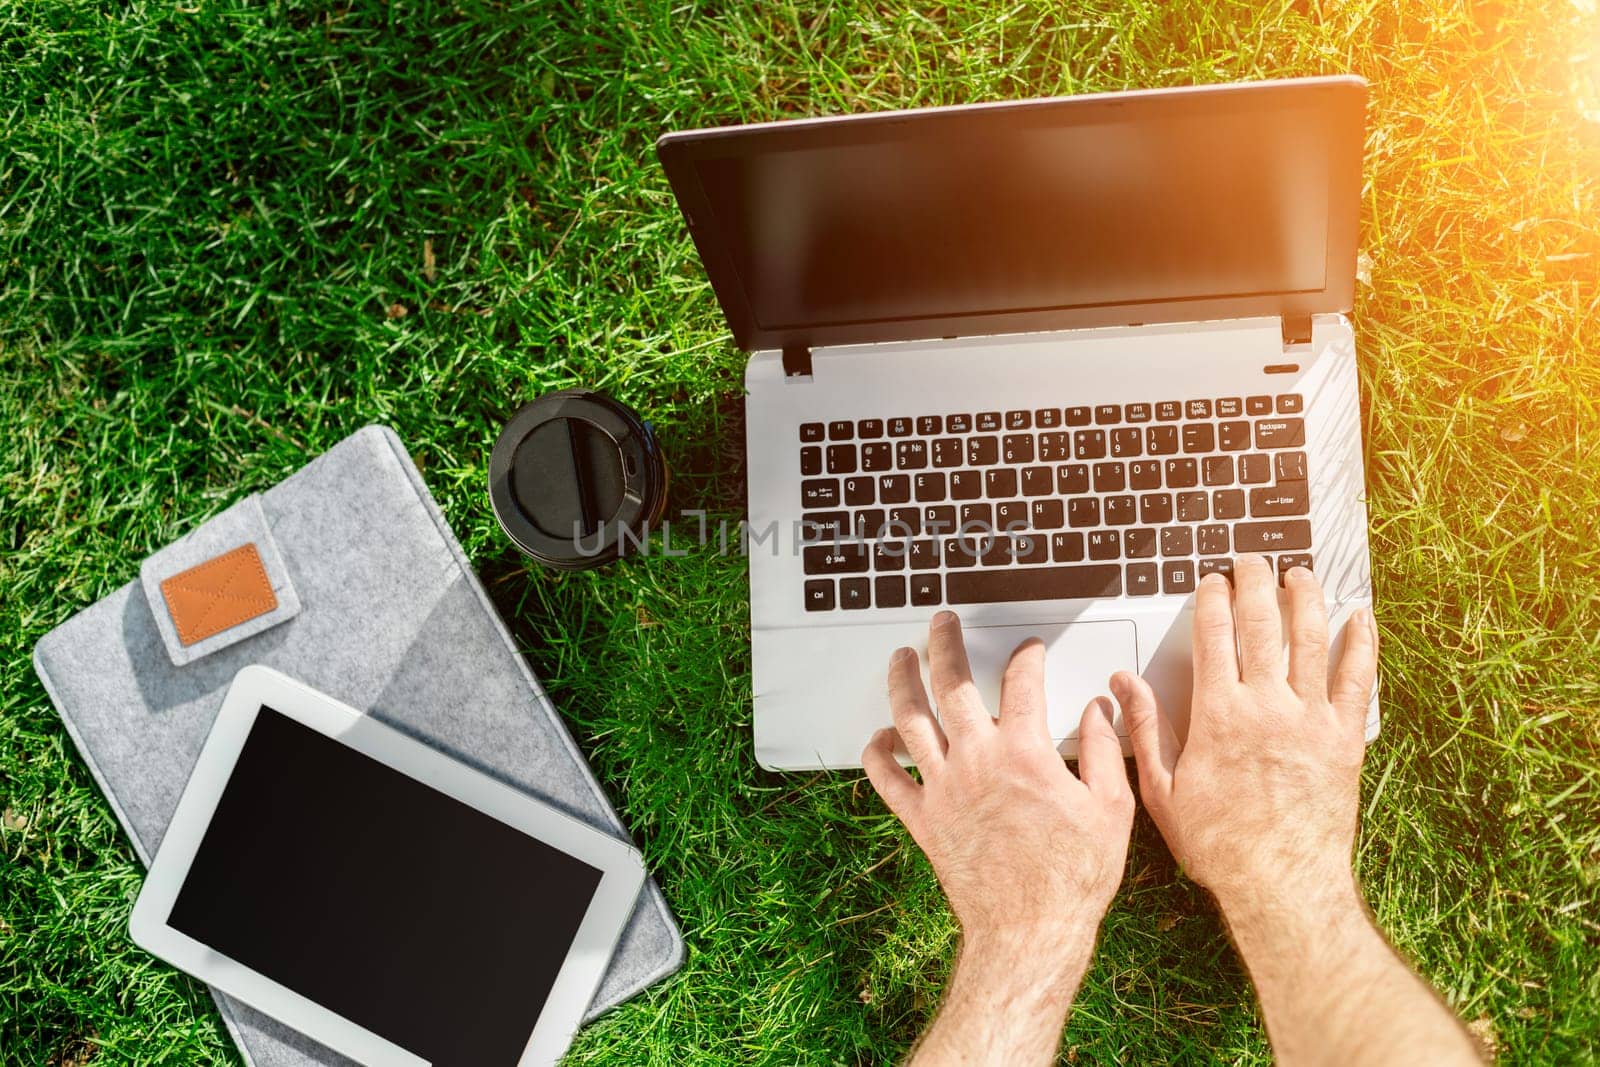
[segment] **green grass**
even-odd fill
[[[931,870],[858,776],[764,774],[751,759],[746,580],[740,560],[704,551],[567,577],[530,568],[495,530],[483,485],[495,424],[527,396],[582,382],[640,406],[659,426],[675,475],[673,505],[735,520],[742,511],[741,367],[650,147],[661,130],[739,121],[1264,76],[1355,71],[1373,82],[1358,308],[1387,723],[1367,762],[1360,870],[1384,928],[1509,1063],[1572,1064],[1600,1059],[1600,458],[1600,28],[1592,0],[1475,4],[1434,0],[1274,3],[955,4],[945,8],[513,3],[0,2],[0,982],[0,1060],[6,1064],[230,1061],[235,1056],[204,989],[132,948],[124,927],[142,872],[33,675],[28,653],[47,629],[136,575],[138,560],[250,490],[263,489],[366,422],[398,430],[667,891],[690,947],[684,972],[587,1028],[570,1062],[852,1064],[893,1060],[935,1008],[955,939]],[[1267,1062],[1248,983],[1204,894],[1183,879],[1142,815],[1126,877],[1065,1038],[1066,1063]]]

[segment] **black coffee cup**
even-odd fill
[[[539,397],[516,411],[499,435],[489,463],[490,501],[499,524],[523,552],[549,567],[577,571],[606,564],[638,548],[665,510],[668,476],[659,444],[650,425],[629,407],[591,390],[569,389]]]

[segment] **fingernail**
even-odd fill
[[[909,647],[902,647],[895,650],[891,656],[891,664],[899,664],[915,658],[916,654],[915,650]]]
[[[1211,585],[1225,584],[1228,580],[1222,572],[1214,571],[1205,575],[1201,580],[1202,585],[1210,584]]]
[[[1120,674],[1112,676],[1108,683],[1114,696],[1120,701],[1125,701],[1129,691],[1129,686],[1127,680]]]
[[[1116,709],[1111,700],[1100,698],[1098,703],[1108,725],[1114,726]]]
[[[934,624],[938,624],[942,625],[957,621],[957,617],[954,612],[947,610],[941,610],[930,620]]]

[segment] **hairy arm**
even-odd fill
[[[1123,706],[1139,768],[1143,801],[1187,874],[1214,893],[1255,985],[1276,1057],[1286,1065],[1475,1065],[1482,1062],[1467,1032],[1437,996],[1397,955],[1372,923],[1352,873],[1365,714],[1375,673],[1376,633],[1368,612],[1351,618],[1342,662],[1330,678],[1328,624],[1321,587],[1310,571],[1298,567],[1287,574],[1289,652],[1285,666],[1278,589],[1271,564],[1257,556],[1236,559],[1234,585],[1219,575],[1208,576],[1197,590],[1194,623],[1194,690],[1188,736],[1181,741],[1144,680],[1125,672],[1114,676],[1111,688]]]

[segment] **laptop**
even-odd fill
[[[892,723],[884,680],[891,651],[907,644],[925,653],[928,619],[946,607],[962,616],[975,679],[993,711],[1005,658],[1027,636],[1044,639],[1051,734],[1070,758],[1083,708],[1120,668],[1140,671],[1183,726],[1190,698],[1192,597],[1199,577],[1230,568],[1234,553],[1265,552],[1279,570],[1306,563],[1324,582],[1337,655],[1350,611],[1371,602],[1356,356],[1352,324],[1366,85],[1357,77],[1320,77],[856,115],[668,133],[657,150],[735,341],[752,354],[745,369],[755,755],[770,770],[854,768],[872,732]],[[1369,740],[1379,727],[1376,694],[1366,724]]]

